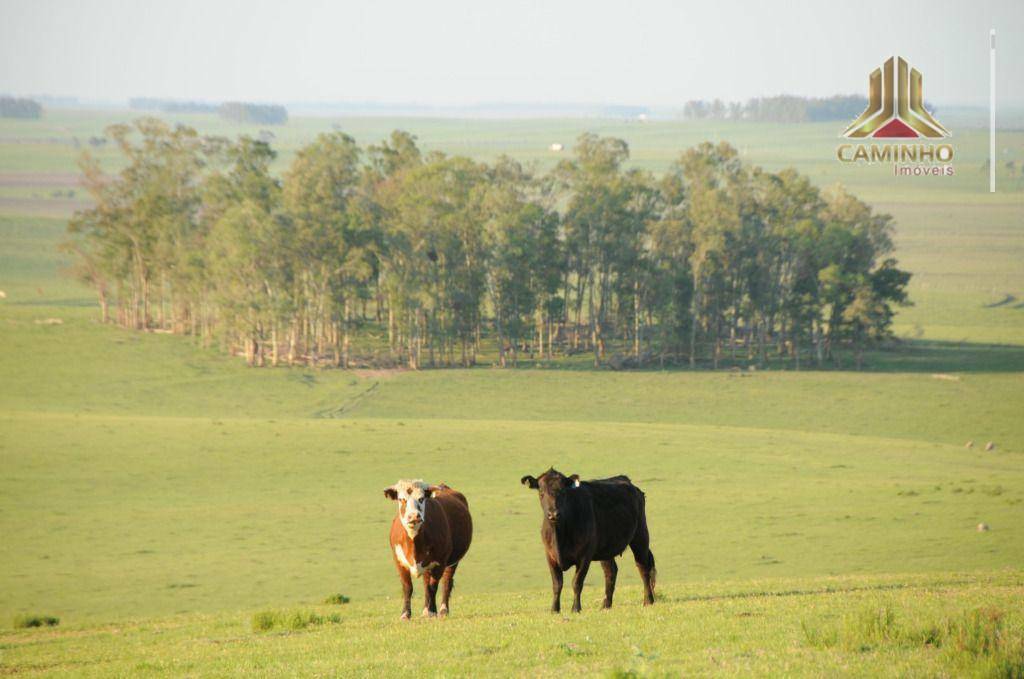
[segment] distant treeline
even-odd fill
[[[745,103],[739,102],[724,102],[718,99],[713,101],[693,100],[686,103],[683,110],[683,116],[687,119],[746,120],[764,122],[795,123],[853,119],[867,107],[867,99],[859,95],[838,95],[827,98],[810,98],[784,95],[770,97],[752,98]]]
[[[585,133],[575,142],[574,155],[540,176],[505,156],[488,165],[463,157],[421,152],[414,137],[398,130],[379,144],[361,148],[346,133],[323,134],[298,152],[281,180],[269,171],[276,154],[263,140],[204,138],[188,127],[147,119],[106,131],[125,155],[125,167],[115,178],[105,177],[88,151],[83,156],[84,182],[96,203],[70,220],[67,248],[75,254],[77,272],[98,294],[103,317],[127,327],[188,334],[246,356],[250,365],[405,365],[412,368],[473,365],[484,342],[496,344],[499,364],[514,364],[523,351],[537,358],[591,351],[596,364],[764,362],[772,355],[824,364],[841,344],[857,352],[889,335],[894,305],[904,303],[909,277],[890,256],[892,221],[838,187],[821,192],[793,169],[774,173],[744,164],[730,145],[705,143],[682,152],[663,177],[625,166],[630,153],[625,141]]]
[[[271,125],[287,123],[288,117],[286,107],[279,105],[267,105],[239,102],[226,102],[220,105],[218,112],[225,119],[240,123],[253,124],[266,124]]]
[[[217,113],[222,117],[233,122],[247,124],[285,124],[288,119],[287,109],[280,105],[268,105],[240,102],[226,102],[218,104],[214,103],[153,98],[133,98],[128,101],[131,109],[145,111],[155,111],[167,113]]]
[[[218,109],[219,104],[197,101],[184,101],[169,99],[138,97],[129,99],[129,107],[134,110],[143,111],[150,111],[170,113],[215,113]]]
[[[0,98],[0,117],[7,118],[14,118],[37,119],[42,116],[42,106],[37,102],[30,99],[4,96]]]

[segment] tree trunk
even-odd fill
[[[600,357],[597,334],[598,330],[594,304],[594,292],[593,275],[588,277],[588,318],[590,326],[590,333],[593,353],[594,355],[594,368],[600,367]]]
[[[105,324],[109,322],[109,310],[108,301],[105,289],[101,287],[98,291],[99,300],[101,308],[101,322]]]
[[[351,313],[351,303],[347,296],[344,301],[343,312],[343,329],[342,352],[342,363],[341,367],[348,370],[350,363],[350,335]]]
[[[289,366],[294,366],[296,355],[296,347],[298,339],[298,320],[294,318],[293,319],[289,329],[289,344],[287,360]]]
[[[816,366],[820,368],[823,362],[823,356],[822,335],[820,325],[816,320],[813,325],[813,339],[815,350]]]
[[[689,363],[691,369],[695,368],[696,337],[699,314],[699,306],[700,302],[699,295],[699,276],[695,270],[693,278],[694,288],[691,304],[691,326],[690,330]]]
[[[145,276],[142,280],[142,300],[143,308],[141,329],[147,329],[151,326],[151,321],[150,303],[149,280]]]
[[[165,276],[161,273],[160,286],[158,326],[161,330],[166,329],[166,314],[165,310],[166,304],[166,281]]]
[[[271,336],[271,363],[273,367],[277,367],[279,364],[278,337],[278,321],[275,319],[272,325]]]
[[[634,344],[633,353],[638,365],[640,356],[640,304],[639,281],[634,281]]]
[[[391,354],[395,356],[396,350],[396,323],[393,300],[389,297],[388,304],[388,323],[387,321],[389,347]]]
[[[497,336],[499,359],[499,365],[502,369],[506,367],[505,339],[501,318],[501,313],[497,310],[500,308],[497,300],[494,300],[495,308],[495,325]]]

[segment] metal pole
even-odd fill
[[[989,122],[990,140],[990,164],[989,173],[990,193],[995,193],[996,161],[995,120],[995,66],[996,62],[995,41],[995,28],[990,30],[990,118]]]

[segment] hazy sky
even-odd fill
[[[74,95],[84,99],[123,100],[133,95],[212,100],[398,102],[450,105],[496,102],[618,103],[676,107],[691,98],[745,99],[752,96],[785,93],[820,96],[836,93],[866,93],[868,73],[891,54],[901,54],[924,74],[924,97],[938,104],[985,104],[988,98],[988,31],[994,27],[999,35],[998,89],[1003,103],[1024,105],[1024,0],[890,0],[883,2],[769,2],[721,0],[686,2],[517,0],[497,2],[478,0],[229,2],[184,0],[0,0],[0,93]]]

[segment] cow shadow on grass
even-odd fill
[[[1017,297],[1012,294],[1007,294],[1000,300],[989,304],[983,305],[983,308],[998,308],[1012,304],[1017,301]],[[1012,308],[1018,308],[1022,305],[1017,304]]]

